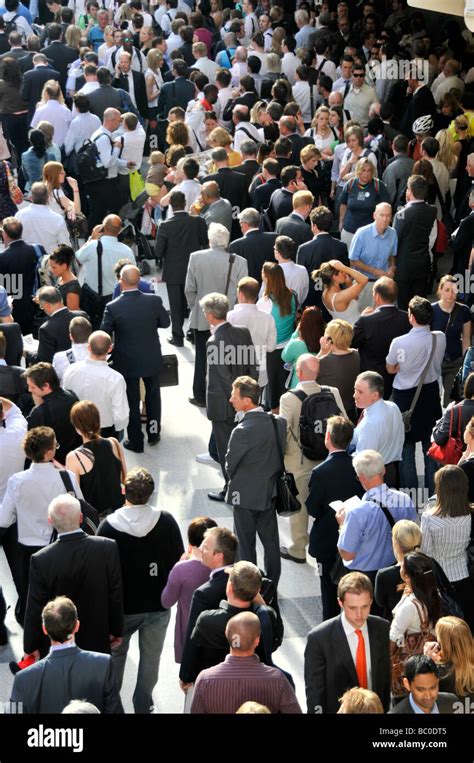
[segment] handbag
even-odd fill
[[[53,191],[53,195],[59,205],[65,214],[65,224],[73,242],[76,244],[79,239],[86,239],[88,236],[89,229],[87,217],[81,212],[75,212],[73,218],[69,218],[68,211],[63,205],[59,193]]]
[[[406,411],[402,412],[402,419],[404,424],[405,432],[410,432],[411,428],[411,419],[422,389],[427,372],[433,358],[436,346],[436,337],[432,333],[432,347],[430,355],[418,383],[415,394],[409,409]]]
[[[178,360],[176,354],[162,355],[162,365],[160,369],[160,387],[176,386],[179,385],[178,366]]]
[[[16,181],[12,173],[8,162],[4,161],[3,164],[7,177],[8,184],[10,196],[13,203],[17,206],[21,204],[24,199],[23,194]]]
[[[284,517],[289,517],[294,515],[301,510],[301,505],[297,498],[298,492],[293,474],[286,471],[284,464],[284,459],[279,437],[276,420],[271,413],[270,416],[274,430],[279,455],[281,463],[281,469],[276,482],[277,495],[275,501],[275,507],[278,514]]]
[[[392,668],[391,677],[391,688],[392,694],[396,697],[401,697],[406,696],[407,692],[403,684],[403,679],[405,671],[405,665],[408,659],[414,655],[423,654],[424,644],[430,641],[436,641],[436,636],[430,632],[428,622],[422,620],[422,614],[418,601],[412,600],[417,610],[421,626],[421,631],[404,635],[402,644],[396,647],[395,651],[391,654],[391,664]]]
[[[457,465],[463,453],[463,446],[461,428],[461,423],[462,405],[457,406],[458,418],[458,423],[457,434],[453,436],[454,412],[455,406],[452,406],[450,412],[450,420],[448,440],[444,445],[439,445],[435,442],[432,443],[427,453],[434,460],[444,465]]]

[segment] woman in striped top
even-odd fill
[[[441,566],[455,589],[458,601],[464,612],[464,618],[472,630],[474,629],[474,584],[469,576],[467,562],[467,548],[469,544],[471,532],[471,509],[468,499],[468,480],[463,470],[456,466],[444,466],[435,475],[436,504],[421,516],[422,552],[435,558]]]

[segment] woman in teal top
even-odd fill
[[[288,364],[292,364],[292,374],[289,389],[295,388],[299,382],[296,373],[296,362],[300,355],[307,353],[317,355],[320,347],[320,340],[324,333],[324,325],[321,312],[318,307],[312,306],[305,309],[303,313],[299,324],[292,337],[283,349],[282,356],[282,360]]]
[[[282,359],[282,351],[286,344],[290,340],[294,330],[295,324],[297,300],[295,295],[286,285],[283,269],[276,262],[265,262],[262,269],[263,297],[257,302],[257,307],[271,314],[275,321],[277,336],[276,349],[266,355],[268,382],[268,400],[273,413],[278,413],[280,396],[285,392],[286,373]]]

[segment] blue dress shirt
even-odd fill
[[[396,231],[390,226],[386,229],[383,235],[378,234],[375,222],[358,229],[353,238],[350,246],[349,257],[351,261],[358,260],[372,267],[387,271],[390,265],[390,257],[395,257],[397,254],[397,245],[398,239]],[[361,269],[361,272],[372,280],[376,280],[375,275]]]

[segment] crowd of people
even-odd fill
[[[175,658],[190,713],[301,713],[293,677],[272,662],[285,632],[277,595],[285,564],[317,563],[324,620],[309,632],[303,661],[308,713],[465,713],[474,695],[474,468],[474,354],[471,317],[474,256],[474,38],[461,22],[415,11],[403,0],[342,1],[226,0],[97,1],[6,0],[0,11],[0,216],[4,247],[0,258],[0,536],[18,598],[14,616],[24,630],[24,658],[10,667],[15,676],[10,700],[31,713],[89,712],[122,713],[121,689],[131,637],[139,633],[139,660],[133,703],[135,713],[150,713],[171,609],[176,603]],[[162,350],[158,330],[169,328],[172,348],[194,345],[194,376],[188,404],[204,409],[210,424],[208,451],[195,457],[221,470],[222,486],[207,497],[232,508],[234,533],[209,516],[194,517],[185,540],[173,515],[151,501],[156,485],[147,468],[127,469],[126,452],[140,453],[161,443]],[[290,545],[280,545],[278,518],[285,469],[301,507],[289,518]],[[166,288],[169,311],[147,280],[146,254],[153,255]],[[6,605],[0,588],[0,645],[7,644]],[[257,536],[263,547],[263,569],[257,567]],[[420,447],[424,468],[421,487],[416,462]]]

